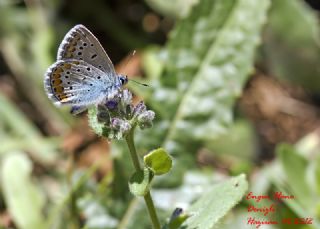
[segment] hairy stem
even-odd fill
[[[126,140],[129,150],[134,166],[136,170],[136,171],[140,171],[141,169],[138,156],[134,143],[134,129],[133,127],[128,135],[127,134]],[[148,191],[144,198],[153,226],[154,229],[159,229],[161,228],[159,220],[156,213],[152,198],[150,194],[150,191]]]

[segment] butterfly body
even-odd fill
[[[68,105],[78,107],[86,107],[94,104],[98,104],[113,98],[121,89],[123,85],[127,83],[127,77],[115,72],[113,64],[98,41],[91,32],[82,25],[77,25],[68,32],[59,47],[57,60],[53,65],[49,67],[45,75],[45,89],[50,99],[57,105]]]

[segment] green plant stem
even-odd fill
[[[134,129],[133,127],[128,135],[127,134],[126,140],[129,150],[134,166],[136,170],[136,171],[140,171],[141,169],[138,156],[134,143]],[[153,226],[154,229],[159,229],[161,228],[159,220],[156,213],[152,198],[150,194],[150,191],[148,191],[144,198]]]
[[[157,216],[154,205],[150,192],[149,190],[146,195],[144,197],[145,202],[147,206],[148,211],[153,224],[154,229],[159,229],[161,228],[160,223]]]
[[[134,166],[136,170],[137,171],[141,170],[141,166],[140,165],[138,156],[135,148],[133,136],[134,132],[133,128],[128,135],[127,134],[126,140],[129,150]]]

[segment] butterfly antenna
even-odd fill
[[[147,87],[149,87],[149,85],[144,83],[141,83],[132,79],[129,79],[129,81],[135,82],[137,84]]]
[[[128,56],[123,68],[125,69],[130,61],[136,53],[136,50],[133,50],[131,54],[129,55],[131,56]],[[137,84],[147,87],[149,87],[149,85],[147,84],[141,83],[132,79],[128,79],[128,80],[136,83]]]

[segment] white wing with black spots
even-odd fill
[[[113,64],[98,40],[85,26],[81,25],[77,25],[71,29],[65,36],[61,44],[60,44],[57,56],[57,60],[71,59],[75,59],[82,60],[105,72],[109,74],[110,77],[115,77],[116,74],[114,68]]]
[[[50,99],[52,99],[55,104],[61,105],[86,106],[99,103],[108,98],[112,98],[119,91],[121,84],[118,77],[111,77],[101,70],[81,60],[69,59],[71,60],[62,60],[58,61],[51,66],[46,73],[45,78],[46,91]]]

